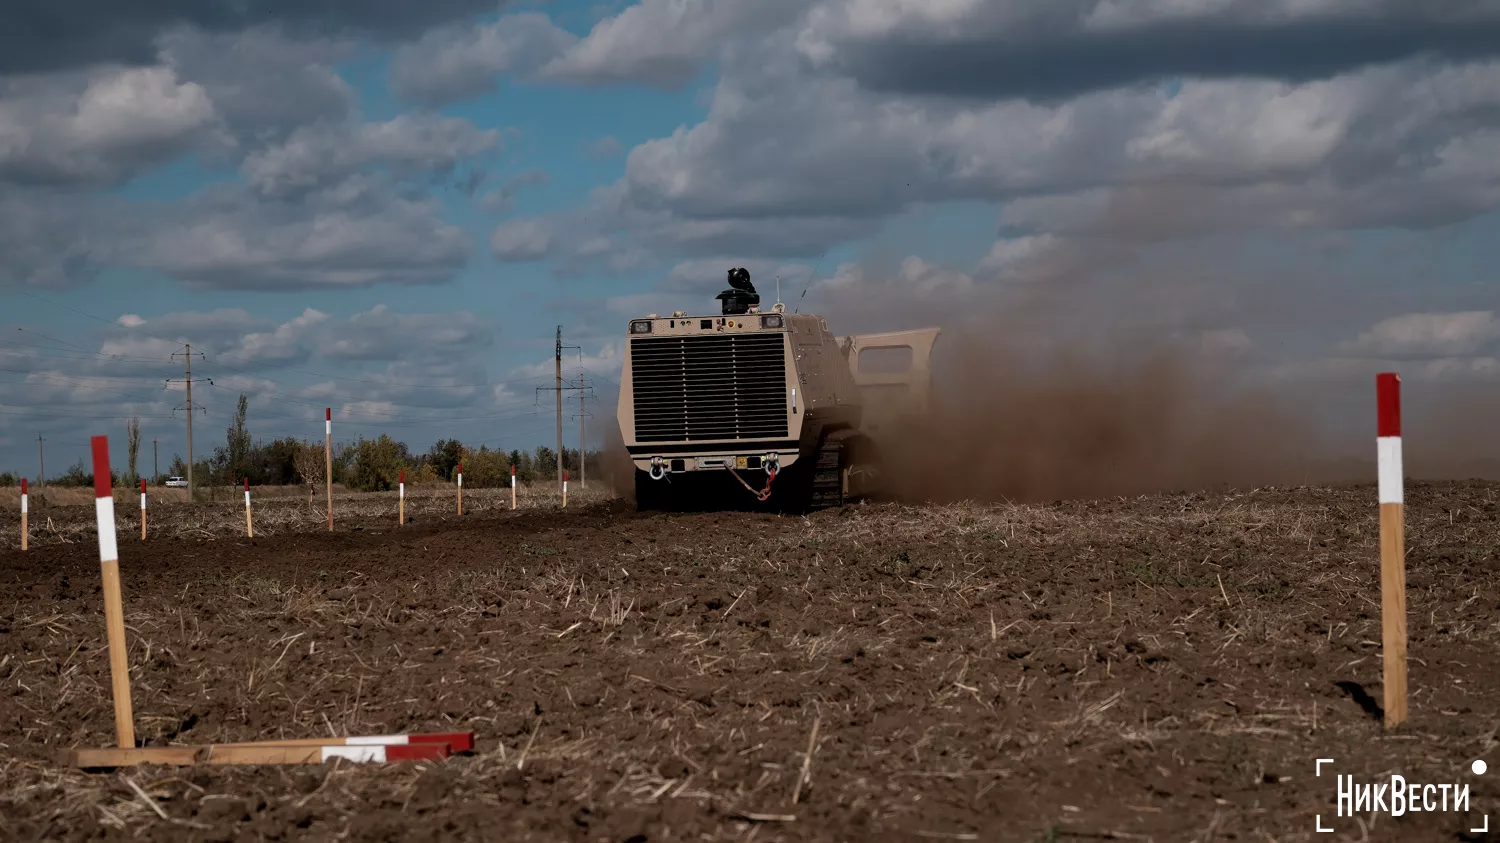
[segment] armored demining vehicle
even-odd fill
[[[620,384],[618,420],[625,448],[634,464],[637,509],[680,509],[733,494],[751,505],[798,513],[880,493],[881,434],[905,414],[926,412],[930,390],[930,353],[941,329],[933,328],[877,334],[834,336],[823,316],[789,313],[780,301],[764,312],[746,269],[729,269],[729,289],[719,294],[719,315],[690,315],[682,311],[631,320]],[[879,365],[891,351],[906,359],[902,367]]]

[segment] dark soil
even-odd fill
[[[1377,510],[1373,488],[1178,495],[1032,507],[854,505],[801,518],[737,513],[638,515],[615,503],[568,512],[494,513],[463,522],[214,541],[120,539],[137,739],[146,745],[473,728],[477,752],[444,762],[261,768],[145,768],[89,773],[58,766],[53,751],[114,743],[97,555],[84,543],[0,554],[0,807],[7,839],[676,841],[681,840],[1463,840],[1486,812],[1499,831],[1500,723],[1500,485],[1457,483],[1408,487],[1407,542],[1410,721],[1391,732],[1383,728]],[[1335,817],[1337,775],[1470,785],[1471,812]],[[1470,771],[1475,758],[1489,761],[1488,777]]]

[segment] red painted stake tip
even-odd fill
[[[21,489],[21,493],[24,495],[28,493],[28,484],[26,478],[22,478],[20,482]]]
[[[331,421],[331,408],[325,408],[325,420]]]
[[[516,473],[516,466],[512,464],[511,469],[511,474],[514,476]]]
[[[1388,372],[1377,374],[1377,402],[1378,416],[1377,433],[1378,437],[1401,437],[1400,377],[1397,373]]]
[[[404,469],[399,474],[399,483],[404,484]]]
[[[249,482],[247,476],[244,480],[244,490],[248,492],[249,490]]]
[[[457,472],[458,474],[462,474],[462,464],[458,462],[457,467]]]
[[[450,744],[442,742],[440,743],[427,743],[408,745],[392,744],[384,747],[386,760],[390,762],[424,760],[447,758],[450,754]]]
[[[563,476],[564,482],[567,482],[569,478],[569,474],[568,470],[564,469]]]
[[[144,495],[147,491],[147,483],[146,479],[142,476],[141,481],[141,491]]]
[[[454,752],[465,752],[472,751],[474,744],[472,731],[465,732],[410,734],[406,735],[409,745],[447,743]]]
[[[97,498],[112,497],[112,480],[110,472],[110,466],[107,436],[92,436],[91,443],[94,473],[94,485]]]

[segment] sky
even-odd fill
[[[0,469],[35,476],[39,434],[53,475],[86,454],[90,434],[123,443],[127,418],[140,417],[146,453],[184,454],[183,344],[192,344],[195,457],[221,443],[241,392],[255,436],[320,439],[327,406],[339,441],[388,433],[421,452],[440,437],[510,449],[553,441],[553,334],[561,325],[567,385],[583,384],[591,447],[612,422],[626,320],[653,311],[713,311],[728,268],[745,265],[765,297],[829,316],[837,333],[939,325],[952,332],[997,330],[1040,353],[1065,341],[1175,342],[1204,359],[1229,361],[1264,384],[1369,391],[1373,372],[1397,368],[1412,388],[1493,395],[1500,384],[1500,285],[1500,6],[1481,0],[650,0],[635,2],[74,0],[14,0],[0,51]],[[565,441],[578,442],[578,390],[565,391]]]

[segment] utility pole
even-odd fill
[[[588,395],[589,386],[585,375],[580,373],[577,386],[568,388],[578,390],[580,406],[578,415],[579,425],[579,455],[580,489],[586,485],[586,421],[587,413],[585,407],[585,399]]]
[[[192,394],[191,359],[193,355],[190,344],[185,344],[184,352],[172,353],[174,358],[179,354],[184,356],[186,365],[184,382],[186,394],[185,398],[186,424],[187,464],[188,502],[194,502],[194,471],[192,424],[193,413]],[[206,379],[211,385],[212,379]],[[202,352],[197,355],[203,357]]]
[[[561,363],[562,353],[561,326],[559,325],[556,332],[555,365],[556,426],[557,452],[557,479],[559,490],[561,490],[564,466],[562,436],[562,392]]]
[[[580,404],[579,417],[579,438],[580,446],[579,451],[580,489],[586,486],[586,465],[585,402],[585,387],[584,376],[580,373],[580,381],[579,400]]]
[[[38,443],[39,463],[39,467],[38,486],[39,488],[45,485],[44,457],[43,445],[44,439],[40,432],[37,439]]]
[[[563,454],[562,421],[562,393],[565,388],[562,381],[561,368],[562,352],[564,348],[579,350],[581,355],[581,346],[563,346],[561,338],[561,325],[556,328],[555,359],[555,385],[550,389],[556,393],[556,443],[557,461],[556,480],[559,494],[562,490],[564,465]],[[536,387],[539,392],[548,388]],[[576,387],[566,387],[572,389]]]

